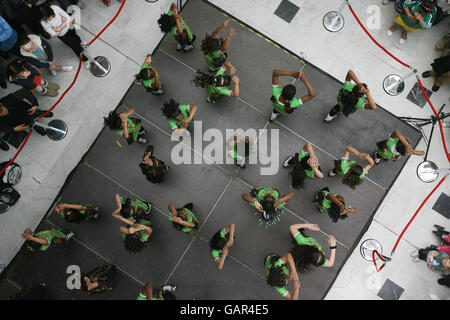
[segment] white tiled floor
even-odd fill
[[[18,161],[24,169],[24,176],[17,189],[23,196],[19,203],[5,215],[0,216],[0,264],[9,262],[21,245],[20,235],[25,227],[35,227],[57,194],[67,176],[98,134],[102,117],[119,103],[129,86],[145,55],[153,51],[162,36],[156,23],[157,17],[168,8],[171,1],[165,0],[152,4],[141,1],[130,0],[117,20],[88,51],[93,55],[104,55],[110,59],[113,67],[111,73],[104,79],[93,78],[86,70],[82,70],[80,79],[55,112],[55,117],[65,119],[70,128],[68,137],[58,144],[34,134]],[[346,22],[344,29],[337,33],[329,33],[322,27],[322,19],[325,13],[339,8],[341,0],[290,0],[301,8],[292,22],[288,23],[273,14],[281,0],[212,0],[211,2],[297,54],[304,54],[308,61],[336,78],[343,80],[348,69],[352,69],[368,84],[377,103],[397,116],[429,117],[432,113],[429,107],[420,108],[406,100],[407,90],[397,97],[385,95],[381,85],[383,78],[391,73],[405,75],[410,71],[392,59],[372,43],[359,26],[347,8],[343,12]],[[381,299],[376,295],[387,278],[405,289],[400,299],[425,299],[431,292],[443,299],[448,299],[450,291],[436,283],[437,275],[427,270],[424,263],[411,263],[410,252],[436,242],[431,232],[434,223],[450,227],[449,221],[434,211],[431,207],[442,192],[450,194],[450,184],[447,180],[430,199],[405,235],[391,261],[382,272],[376,273],[372,263],[361,259],[358,246],[349,259],[328,294],[326,299]],[[415,170],[421,159],[417,157],[410,159],[377,212],[374,221],[362,239],[375,238],[382,243],[385,255],[389,253],[402,230],[423,200],[436,184],[425,184],[417,180]],[[391,52],[418,70],[420,75],[438,55],[433,50],[434,45],[449,28],[449,19],[439,25],[409,36],[408,42],[403,45],[398,44],[399,33],[390,38],[386,37],[386,30],[391,24],[396,14],[392,5],[382,6],[381,1],[361,0],[350,2],[364,24],[368,21],[368,7],[375,4],[380,10],[380,29],[370,29],[373,36]],[[84,30],[79,30],[83,40],[88,40],[106,24],[115,14],[119,4],[113,0],[111,7],[105,8],[100,1],[89,1],[86,9],[82,11],[82,23]],[[437,163],[439,167],[449,167],[444,154],[439,133],[436,129],[431,144],[429,159]],[[57,40],[51,40],[60,62],[76,64],[73,54]],[[436,108],[449,103],[450,90],[448,85],[430,97]],[[57,79],[64,89],[74,77],[72,73],[58,75]],[[44,109],[55,99],[43,98],[39,100]],[[406,80],[406,88],[410,89],[416,80],[412,77]],[[432,79],[424,79],[424,85],[431,89]],[[445,134],[448,142],[450,134],[447,127]],[[418,148],[425,148],[423,140]],[[52,150],[51,154],[42,150]]]

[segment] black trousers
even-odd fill
[[[69,29],[67,33],[63,36],[62,36],[57,37],[65,44],[72,49],[77,56],[77,57],[81,57],[79,56],[82,55],[82,59],[83,61],[87,61],[89,59],[85,56],[81,54],[84,50],[81,45],[81,40],[74,29]]]
[[[336,105],[330,110],[329,114],[331,117],[335,116],[340,113],[339,105],[338,104]]]

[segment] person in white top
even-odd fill
[[[39,7],[42,18],[41,24],[46,32],[47,32],[53,37],[57,36],[60,40],[74,51],[77,57],[81,57],[84,62],[86,62],[90,59],[84,54],[83,55],[84,50],[81,44],[81,39],[76,33],[75,29],[71,29],[72,17],[59,7],[55,5],[45,5],[45,4]],[[89,68],[89,63],[86,63],[86,67]]]

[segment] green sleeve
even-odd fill
[[[361,96],[358,100],[357,104],[355,106],[356,109],[363,109],[365,105],[365,99],[362,97]]]
[[[169,119],[169,125],[172,130],[173,130],[173,129],[178,127],[178,125],[177,121],[173,119]]]
[[[304,157],[309,156],[309,153],[304,151],[305,150],[301,149],[298,155],[298,161],[300,162]]]
[[[211,250],[211,254],[214,259],[216,260],[220,259],[220,258],[222,251],[220,250]]]
[[[232,92],[232,90],[227,87],[216,87],[215,89],[218,94],[225,96],[230,96]]]
[[[221,68],[218,68],[220,69],[216,72],[215,77],[222,75],[225,73],[225,70]]]
[[[272,87],[272,92],[273,96],[277,97],[277,96],[281,94],[282,90],[282,88],[281,88],[277,85],[275,86],[274,84]]]
[[[274,287],[276,291],[284,297],[290,292],[284,287]]]
[[[179,110],[182,112],[188,113],[190,110],[190,105],[188,104],[184,104],[186,105],[181,105],[179,106]]]
[[[309,245],[308,240],[307,242],[307,238],[303,237],[304,236],[300,233],[302,232],[298,232],[294,237],[294,238],[298,245]]]
[[[353,89],[356,85],[357,84],[354,84],[350,81],[346,81],[344,84],[343,90],[348,91],[352,91]]]

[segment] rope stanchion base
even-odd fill
[[[324,16],[323,20],[323,24],[324,28],[330,32],[338,32],[343,28],[345,24],[345,20],[343,16],[340,12],[336,11],[330,11]]]
[[[383,88],[386,93],[392,96],[397,96],[403,92],[405,88],[405,84],[402,80],[402,77],[396,74],[390,74],[384,79],[383,84]]]
[[[111,64],[107,58],[103,56],[98,56],[94,58],[93,58],[90,63],[91,64],[90,69],[92,75],[99,78],[106,77],[104,76],[108,75],[111,70]]]

